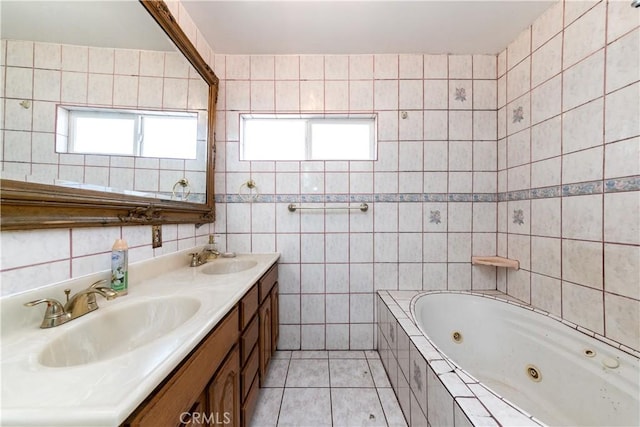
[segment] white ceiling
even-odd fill
[[[412,1],[366,0],[357,1],[341,0],[274,1],[270,0],[181,0],[187,10],[215,53],[232,54],[326,54],[411,53],[498,54],[555,1],[539,0],[464,1],[452,0],[416,0]]]
[[[167,51],[176,51],[175,46],[151,16],[137,0],[96,0],[88,1],[66,0],[60,1],[42,0],[38,1],[24,0],[0,0],[0,34],[2,38],[88,46],[141,49]]]

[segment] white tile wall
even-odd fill
[[[637,265],[640,229],[640,200],[637,181],[640,174],[640,120],[640,63],[637,56],[640,49],[640,18],[635,10],[619,1],[583,2],[565,1],[550,9],[527,29],[500,56],[525,61],[531,56],[532,72],[530,79],[510,60],[497,78],[507,80],[505,99],[510,100],[522,95],[511,105],[499,104],[498,117],[506,117],[507,131],[502,135],[499,127],[498,147],[506,152],[507,162],[499,162],[498,189],[524,189],[526,195],[510,195],[523,201],[499,202],[498,237],[499,251],[524,258],[530,253],[530,266],[521,262],[523,270],[507,274],[504,282],[498,282],[509,294],[638,350],[640,333],[636,325],[640,315]],[[524,227],[513,224],[511,213],[515,205],[530,203],[530,214],[524,206]],[[549,187],[553,190],[544,198],[529,197],[529,189]],[[513,123],[513,105],[523,106],[524,119],[519,123]],[[530,135],[515,133],[529,115],[532,123]],[[524,96],[519,88],[528,88]],[[508,238],[500,235],[508,229]],[[524,98],[530,93],[530,104]]]
[[[217,233],[226,233],[225,245],[231,250],[277,250],[281,252],[281,346],[285,348],[374,348],[372,294],[378,289],[498,288],[637,349],[637,327],[640,297],[637,288],[639,240],[637,191],[603,194],[605,180],[639,175],[638,118],[640,21],[627,2],[557,2],[497,56],[443,55],[253,56],[213,55],[179,2],[168,3],[222,81],[218,101],[216,179],[217,194],[236,195],[240,184],[253,176],[265,195],[344,195],[359,196],[443,193],[445,201],[373,201],[367,214],[357,212],[341,215],[290,214],[283,202],[218,204]],[[31,115],[9,103],[4,110],[15,126],[2,143],[13,143],[32,130],[31,144],[52,144],[53,125],[32,127],[32,116],[53,124],[58,89],[62,102],[111,101],[126,106],[135,98],[116,90],[110,95],[98,81],[89,85],[88,72],[97,68],[113,75],[114,88],[138,87],[144,104],[158,102],[160,70],[154,69],[157,53],[144,52],[138,57],[142,77],[136,80],[120,75],[137,63],[122,50],[113,54],[70,45],[53,50],[49,44],[2,43],[1,62],[7,65],[7,96],[26,97],[37,91],[41,99],[34,101]],[[288,112],[372,112],[378,115],[379,156],[377,162],[251,163],[238,161],[239,111]],[[2,232],[2,295],[6,295],[100,269],[112,242],[96,229]],[[133,254],[141,259],[203,243],[213,227],[163,226],[164,247],[153,251],[146,239],[147,227],[117,227],[106,233],[129,238]],[[564,184],[570,185],[583,180],[599,182],[593,195],[553,197],[483,203],[446,201],[447,193],[498,193]],[[471,267],[464,254],[492,250],[502,255],[517,254],[528,266],[516,274]],[[33,159],[46,164],[64,162],[63,171],[80,166],[102,167],[87,158],[78,165],[71,158],[38,154]],[[59,76],[55,90],[35,83],[36,74],[24,70],[33,67]],[[125,158],[113,158],[112,163],[131,171],[117,176],[132,181],[134,164]],[[80,79],[89,90],[70,92],[70,81]],[[83,250],[79,233],[96,242],[96,247]],[[524,225],[513,224],[513,210],[523,209]],[[12,164],[4,172],[33,173]],[[465,88],[466,100],[456,100],[456,87]],[[513,121],[518,106],[523,108],[521,121]],[[36,176],[53,177],[44,167]],[[185,71],[171,67],[177,78]],[[603,268],[585,275],[586,268]]]

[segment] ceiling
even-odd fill
[[[121,1],[105,0],[80,1],[76,0],[53,1],[49,0],[32,1],[17,0],[0,0],[0,34],[2,38],[101,47],[126,48],[167,51],[176,51],[175,46],[151,16],[138,1],[132,0]]]
[[[357,1],[339,0],[274,1],[270,0],[182,0],[184,6],[216,54],[356,54],[413,53],[498,54],[555,1],[537,0],[464,1],[452,0],[416,0],[412,1],[366,0]]]

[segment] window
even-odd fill
[[[140,111],[68,107],[59,107],[58,114],[59,118],[57,133],[58,137],[66,137],[66,143],[57,143],[58,152],[85,154],[93,154],[190,159],[196,159],[197,137],[197,113]]]
[[[376,160],[376,126],[375,117],[368,116],[332,117],[325,117],[274,116],[241,115],[241,160]]]

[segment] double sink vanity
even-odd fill
[[[96,274],[1,299],[2,321],[2,401],[0,424],[8,426],[28,425],[67,426],[113,426],[248,425],[257,400],[260,382],[265,380],[271,354],[276,349],[278,334],[278,254],[240,254],[234,258],[220,258],[196,267],[189,267],[189,254],[185,251],[130,265],[129,294],[108,301],[97,294],[96,299],[99,309],[58,326],[40,329],[45,308],[25,307],[25,303],[39,299],[63,299],[63,289],[71,289],[73,294],[81,293],[108,273]]]

